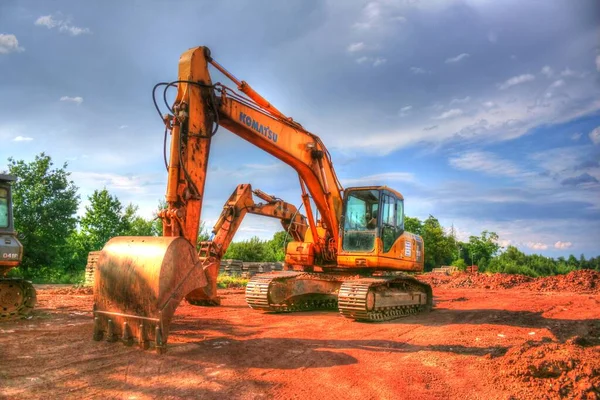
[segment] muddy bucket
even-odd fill
[[[187,240],[181,237],[115,237],[105,245],[98,258],[95,273],[94,296],[94,340],[105,339],[110,342],[121,341],[128,345],[137,343],[144,348],[154,347],[161,353],[166,347],[171,319],[182,298],[192,291],[207,286],[207,280],[195,249]]]

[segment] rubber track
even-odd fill
[[[431,308],[432,300],[432,292],[430,286],[411,277],[410,276],[399,277],[363,278],[343,283],[338,294],[338,307],[341,314],[345,317],[361,321],[386,321],[427,311]],[[389,283],[397,284],[400,283],[420,291],[425,291],[427,295],[427,305],[404,305],[393,307],[378,308],[371,311],[367,310],[367,293],[374,287],[388,284]]]
[[[16,306],[13,304],[0,304],[0,321],[21,318],[25,317],[31,313],[36,303],[36,293],[32,284],[28,281],[18,278],[2,278],[0,281],[0,302],[2,301],[2,291],[8,289],[9,286],[13,285],[18,285],[22,295],[22,302]],[[4,308],[8,308],[5,312]]]
[[[277,312],[311,311],[316,310],[333,310],[337,309],[338,305],[336,300],[322,300],[297,298],[282,304],[269,304],[269,286],[275,281],[283,281],[300,277],[312,277],[318,280],[326,280],[341,281],[349,279],[343,276],[337,276],[320,273],[313,273],[286,271],[257,275],[252,278],[248,283],[246,289],[246,301],[251,308],[264,311]]]

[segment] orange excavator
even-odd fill
[[[279,219],[284,230],[289,233],[294,241],[303,241],[308,225],[305,216],[299,213],[296,207],[274,196],[257,189],[253,191],[250,184],[239,184],[226,202],[220,215],[212,230],[213,239],[200,242],[200,248],[199,255],[201,259],[208,260],[206,274],[208,285],[202,289],[198,289],[190,293],[185,297],[188,302],[195,305],[219,305],[220,301],[217,295],[217,280],[220,262],[239,227],[243,219],[247,213]],[[255,203],[253,195],[266,202]]]
[[[166,196],[167,208],[158,213],[163,222],[163,237],[117,237],[110,240],[102,250],[97,263],[94,293],[94,338],[127,343],[137,342],[144,347],[153,346],[160,352],[166,348],[171,320],[177,306],[184,297],[197,304],[218,303],[213,283],[223,249],[204,243],[199,245],[197,241],[211,140],[219,127],[223,127],[292,167],[297,172],[308,228],[287,245],[284,271],[256,275],[246,287],[246,302],[254,309],[277,312],[337,308],[343,316],[357,320],[382,321],[429,310],[432,305],[432,288],[407,273],[423,271],[424,249],[422,238],[404,230],[404,199],[400,193],[386,186],[375,186],[343,188],[337,178],[329,152],[319,137],[311,133],[295,120],[286,116],[244,82],[237,79],[212,58],[208,47],[198,47],[187,50],[180,58],[178,80],[157,84],[154,90],[163,85],[165,102],[167,88],[177,87],[176,99],[165,117],[165,164],[167,131],[171,132]],[[237,90],[212,82],[209,64],[235,84]]]

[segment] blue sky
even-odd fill
[[[107,188],[124,203],[134,202],[148,218],[164,195],[166,179],[162,158],[162,124],[154,112],[150,92],[156,82],[176,79],[179,55],[189,47],[209,45],[216,60],[251,85],[278,108],[321,137],[330,150],[343,185],[386,184],[404,193],[406,214],[424,219],[431,213],[446,226],[453,225],[461,240],[487,229],[499,233],[502,245],[513,244],[525,251],[555,256],[572,254],[600,255],[600,5],[595,1],[382,0],[378,1],[85,1],[4,1],[0,5],[0,170],[9,156],[30,161],[43,150],[59,165],[66,161],[84,200],[95,189]],[[211,227],[229,193],[240,183],[247,183],[300,205],[296,173],[285,165],[221,128],[213,143],[203,219]],[[278,228],[277,221],[248,216],[235,240],[258,236],[268,239]]]

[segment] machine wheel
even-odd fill
[[[0,321],[4,320],[22,318],[28,316],[36,305],[36,293],[33,285],[29,282],[22,279],[8,279],[0,279]]]

